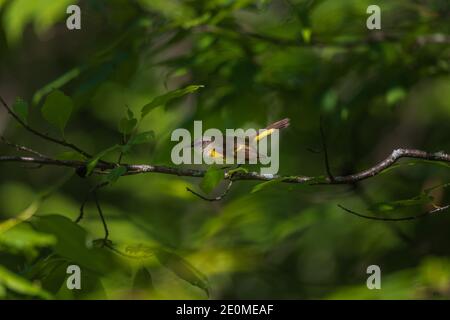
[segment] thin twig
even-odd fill
[[[119,165],[120,165],[122,161],[122,158],[124,154],[121,148],[118,158],[117,163]],[[122,135],[121,145],[126,145],[128,141],[125,136],[125,134]]]
[[[83,201],[80,207],[80,211],[78,216],[75,220],[75,221],[73,222],[78,223],[84,218],[84,210],[85,204],[86,204],[88,199],[87,196],[86,197]]]
[[[410,237],[402,230],[398,224],[388,224],[387,226],[401,239],[407,243],[412,246],[416,243],[413,241],[415,240]],[[367,206],[371,206],[374,205],[374,202],[369,195],[365,192],[364,188],[365,187],[360,184],[355,183],[353,186],[355,192],[362,200]]]
[[[93,195],[96,205],[97,209],[103,225],[105,234],[103,240],[103,246],[107,244],[109,233],[109,232],[101,207],[99,202],[98,199],[96,191],[95,192],[94,190]]]
[[[323,119],[321,115],[320,117],[320,131],[323,149],[324,155],[325,166],[328,177],[330,181],[334,181],[335,180],[334,177],[331,172],[329,161],[327,143],[326,136],[324,131],[323,124]]]
[[[110,183],[108,182],[104,182],[96,185],[92,188],[91,189],[85,197],[80,207],[80,212],[78,216],[75,220],[75,223],[78,223],[83,219],[84,215],[84,208],[89,198],[89,196],[101,188],[105,187]]]
[[[46,140],[63,146],[71,149],[79,153],[87,158],[92,158],[92,155],[84,151],[75,145],[64,140],[57,139],[49,136],[38,131],[34,129],[28,125],[14,112],[12,110],[8,105],[4,99],[0,96],[0,101],[9,114],[21,125],[27,130],[33,134]]]
[[[28,147],[16,144],[9,141],[4,137],[0,135],[0,139],[4,144],[12,147],[19,151],[22,151],[30,153],[42,158],[49,158],[48,156],[44,155],[41,153]]]
[[[450,204],[443,207],[436,208],[430,211],[416,215],[399,218],[385,218],[379,217],[369,216],[356,212],[345,207],[339,204],[338,203],[338,207],[349,213],[359,217],[372,220],[383,221],[393,221],[391,222],[405,221],[418,219],[432,214],[441,212],[446,210],[450,208]]]
[[[229,180],[226,188],[223,193],[216,197],[212,198],[208,198],[194,191],[188,187],[185,189],[200,198],[206,201],[214,202],[215,201],[219,201],[223,199],[228,193],[231,188],[233,181],[234,180]]]

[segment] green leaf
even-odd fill
[[[312,30],[308,28],[304,28],[303,30],[302,28],[302,36],[303,40],[305,43],[309,43],[311,42],[311,38]]]
[[[147,143],[154,139],[155,136],[153,131],[147,131],[138,134],[132,137],[128,143],[130,145],[134,145]]]
[[[67,266],[71,264],[68,260],[58,256],[59,255],[52,254],[47,257],[42,259],[38,259],[35,264],[28,269],[25,274],[28,279],[33,280],[37,280],[45,290],[53,294],[57,294],[57,293],[65,281],[67,277]]]
[[[236,173],[241,172],[245,174],[246,173],[248,173],[248,170],[242,167],[237,167],[237,168],[229,170],[230,171],[227,171],[228,176],[230,176]]]
[[[134,118],[135,118],[134,115],[133,111],[128,107],[127,108],[127,116],[129,120],[130,118],[130,120]]]
[[[166,105],[166,104],[172,100],[194,92],[198,90],[200,88],[205,87],[202,85],[191,85],[184,88],[175,90],[154,98],[154,99],[142,107],[141,112],[141,118],[143,118],[151,111],[157,107]]]
[[[32,100],[33,105],[35,106],[41,101],[42,97],[43,97],[51,92],[56,89],[58,89],[77,77],[84,71],[85,71],[85,67],[77,67],[75,68],[70,70],[59,77],[53,81],[49,83],[42,88],[35,92],[35,93]]]
[[[155,136],[153,131],[147,131],[135,135],[131,137],[127,144],[121,146],[121,152],[125,154],[126,154],[130,151],[132,146],[141,144],[148,143],[153,140]]]
[[[72,111],[74,106],[72,99],[68,96],[66,96],[63,92],[59,90],[55,90],[49,94],[46,98],[45,102],[41,110],[43,117],[51,124],[60,130],[64,136],[64,130],[70,117]]]
[[[119,131],[123,134],[127,134],[131,133],[136,126],[138,122],[137,119],[134,118],[130,119],[124,117],[124,118],[121,119],[119,123]]]
[[[48,247],[53,246],[56,242],[56,238],[53,236],[48,234],[37,232],[28,224],[22,223],[4,232],[0,232],[0,247],[3,251],[12,252],[20,252],[24,254],[29,257],[35,257],[38,253],[38,249],[42,247]]]
[[[251,193],[255,193],[261,191],[261,190],[270,186],[272,186],[281,182],[285,179],[283,178],[278,178],[272,180],[263,182],[254,186],[251,192]]]
[[[31,283],[27,280],[15,274],[4,267],[0,265],[0,286],[5,287],[14,292],[21,294],[30,296],[34,296],[46,299],[50,299],[51,297],[49,293],[44,290],[36,284]]]
[[[217,186],[224,177],[224,171],[219,168],[215,166],[211,165],[206,172],[205,175],[200,183],[200,187],[202,191],[208,194]]]
[[[321,105],[323,111],[329,112],[333,111],[336,107],[338,103],[339,98],[338,94],[335,90],[331,89],[330,89],[323,95]]]
[[[430,165],[439,166],[447,168],[450,168],[450,164],[442,161],[435,161],[423,159],[418,159],[411,161],[403,163],[406,165],[410,165],[425,164]],[[402,162],[401,164],[403,164]]]
[[[54,253],[67,259],[68,260],[97,272],[106,273],[111,271],[112,264],[110,252],[97,248],[88,248],[87,243],[88,233],[77,224],[66,217],[59,215],[46,215],[44,216],[35,217],[31,220],[32,226],[38,231],[56,236],[57,242],[54,248]]]
[[[372,212],[382,212],[391,211],[412,206],[422,206],[431,202],[433,198],[427,194],[423,193],[420,195],[410,199],[382,202],[376,203],[372,205],[367,208]]]
[[[177,276],[195,286],[204,290],[208,297],[209,295],[209,290],[210,286],[207,277],[183,258],[172,252],[166,250],[160,249],[155,251],[155,255],[161,264],[176,274]]]
[[[124,117],[120,120],[119,125],[119,130],[122,134],[126,135],[131,133],[138,123],[137,119],[134,116],[134,114],[131,109],[127,106],[127,112],[126,117]]]
[[[52,1],[48,2],[44,1],[14,0],[16,1],[8,1],[8,5],[2,13],[2,37],[6,37],[7,42],[6,43],[12,46],[17,45],[22,38],[23,33],[29,23],[33,23],[35,34],[41,35],[56,23],[60,21],[63,16],[68,5],[75,2],[70,0]]]
[[[407,94],[405,90],[401,87],[395,87],[391,89],[386,93],[386,103],[390,106],[397,104],[399,102],[405,98]]]
[[[428,188],[423,191],[425,193],[423,194],[429,195],[432,191],[440,188],[444,189],[448,187],[450,187],[450,182],[446,182],[448,183],[444,183],[431,187]]]
[[[132,285],[133,290],[152,290],[154,289],[153,284],[152,277],[150,273],[147,268],[143,267],[139,268],[134,277],[133,282],[133,287]]]
[[[17,98],[13,106],[13,109],[14,111],[17,115],[24,123],[28,124],[28,107],[29,107],[27,102],[26,101],[19,97],[20,98]]]
[[[90,175],[93,171],[97,164],[99,160],[107,154],[121,147],[122,146],[116,145],[113,146],[102,151],[93,157],[88,163],[86,167],[87,168],[86,175]]]
[[[116,245],[118,244],[113,244],[113,246],[116,252],[120,252],[124,255],[130,258],[135,259],[145,260],[149,258],[154,256],[154,254],[155,248],[141,243],[134,245],[126,245],[126,246],[122,248],[118,246]]]
[[[3,299],[6,297],[7,291],[6,293],[6,289],[0,282],[0,299],[4,300]]]
[[[121,176],[127,172],[127,168],[123,166],[121,166],[112,170],[106,177],[107,180],[111,183],[113,183],[117,181]]]

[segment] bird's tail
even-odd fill
[[[275,129],[282,129],[288,127],[290,123],[290,119],[288,118],[286,118],[271,124],[268,126],[254,138],[256,139],[254,140],[258,141],[270,135],[274,132]]]
[[[289,118],[285,118],[281,120],[271,124],[265,128],[268,130],[273,129],[282,129],[288,127],[290,123],[290,119]]]

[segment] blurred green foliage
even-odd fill
[[[88,161],[88,174],[101,159],[131,163],[170,165],[171,133],[174,128],[193,129],[193,120],[202,120],[204,128],[263,127],[274,120],[289,117],[292,125],[281,134],[280,175],[325,175],[318,119],[323,116],[333,174],[348,174],[369,167],[398,147],[411,147],[430,151],[449,150],[450,87],[449,4],[447,0],[314,0],[139,0],[80,0],[82,30],[68,31],[65,25],[67,5],[77,1],[0,0],[0,94],[12,104],[20,118],[39,130],[74,143],[95,156],[88,160],[62,147],[40,140],[0,113],[0,132],[9,139],[58,158]],[[205,179],[149,174],[124,177],[120,167],[104,178],[94,174],[82,179],[67,168],[45,167],[36,170],[13,163],[0,163],[0,298],[79,299],[181,299],[228,298],[425,299],[450,297],[450,241],[448,227],[450,217],[444,213],[423,219],[397,223],[371,221],[346,214],[337,203],[377,216],[398,217],[413,215],[450,202],[448,166],[437,166],[427,162],[405,161],[380,175],[353,186],[315,186],[286,184],[279,180],[263,184],[249,181],[235,182],[228,196],[219,202],[205,202],[186,191],[187,187],[216,195],[225,187],[222,172],[211,166]],[[73,223],[89,190],[104,179],[115,183],[97,192],[109,227],[111,243],[102,246],[103,229],[94,200],[88,199],[81,224]],[[380,5],[382,30],[366,30],[366,7],[371,4]],[[82,290],[67,290],[67,265],[78,264],[82,271]],[[368,290],[366,268],[374,263],[382,269],[382,290]],[[1,156],[17,151],[1,144]],[[256,166],[245,166],[237,170],[257,170]]]

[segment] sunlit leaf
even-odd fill
[[[174,253],[166,250],[156,250],[155,253],[157,258],[162,265],[174,272],[177,276],[195,286],[203,289],[208,296],[210,288],[209,282],[206,276],[204,275],[187,261],[181,257]]]
[[[271,186],[278,184],[283,181],[283,178],[277,178],[279,179],[275,179],[268,181],[267,181],[260,183],[253,187],[251,193],[255,193],[262,190],[263,189],[268,187]]]
[[[311,29],[307,28],[303,28],[305,29],[302,29],[302,33],[303,41],[306,43],[310,43],[311,39],[311,35],[312,33]]]
[[[406,91],[401,87],[395,87],[391,89],[386,93],[386,102],[389,106],[394,105],[401,101],[402,100],[406,97]]]
[[[236,173],[248,173],[248,170],[242,167],[237,167],[239,168],[231,169],[226,173],[230,176]]]
[[[32,1],[26,0],[16,0],[10,2],[5,11],[3,24],[8,42],[13,45],[17,44],[21,40],[23,31],[29,23],[33,22],[34,28],[37,33],[41,34],[48,30],[49,27],[54,24],[60,19],[65,16],[67,6],[74,2],[71,0],[50,1],[44,0],[36,0]]]
[[[424,205],[429,203],[434,199],[430,196],[425,194],[420,195],[413,198],[401,200],[382,202],[376,203],[370,206],[369,210],[373,212],[384,212],[412,206],[417,206]]]
[[[124,251],[121,253],[128,257],[136,259],[146,259],[154,256],[155,248],[142,244],[138,244],[136,245],[129,245],[125,246],[122,250]],[[121,250],[122,249],[116,248],[117,250]]]
[[[0,265],[0,286],[5,287],[14,292],[25,295],[38,297],[45,299],[50,299],[51,295],[36,284],[32,284],[27,280],[19,276]]]
[[[32,229],[30,225],[22,223],[12,228],[5,232],[0,232],[0,249],[12,252],[18,252],[22,253],[26,255],[33,256],[37,253],[37,249],[44,247],[50,247],[56,244],[56,238],[52,235],[38,232]]]

